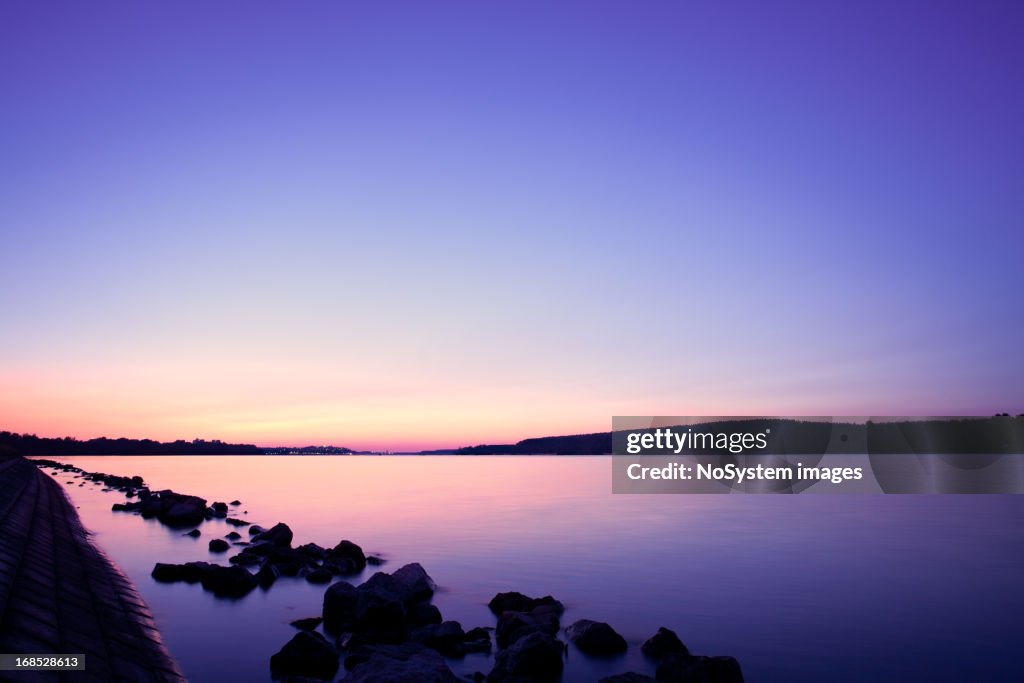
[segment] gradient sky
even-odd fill
[[[249,2],[3,3],[0,7],[0,428],[48,435],[213,438],[269,444],[331,443],[362,448],[438,447],[608,429],[613,414],[983,414],[1024,411],[1024,218],[1024,4],[1017,2],[550,3],[546,2],[265,3]]]

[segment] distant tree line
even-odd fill
[[[51,456],[70,455],[254,455],[263,454],[263,449],[250,444],[229,444],[217,440],[209,441],[204,440],[161,442],[148,439],[107,438],[103,437],[87,440],[79,440],[71,437],[55,438],[39,437],[33,434],[21,434],[0,430],[0,455],[47,455]]]

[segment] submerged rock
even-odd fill
[[[518,592],[497,593],[487,605],[497,617],[507,611],[528,612],[538,607],[547,607],[556,611],[559,616],[564,612],[564,606],[550,595],[539,598],[531,598]]]
[[[253,538],[253,542],[266,543],[280,547],[289,547],[293,539],[293,532],[287,524],[279,522],[269,529],[261,533],[256,534]]]
[[[238,527],[247,526],[251,524],[251,522],[235,518],[228,517],[224,520],[227,524]]]
[[[367,564],[367,560],[361,547],[349,540],[342,540],[336,546],[325,553],[325,565],[329,563],[338,569],[336,573],[344,575],[354,574],[363,570]]]
[[[558,611],[550,606],[539,606],[528,612],[507,611],[502,613],[498,620],[495,633],[497,645],[501,649],[507,648],[523,637],[533,633],[539,633],[554,637],[558,632],[560,627]]]
[[[193,538],[197,538],[201,536],[201,530],[197,528],[190,531],[183,535]]]
[[[163,524],[174,527],[194,526],[200,523],[205,519],[206,505],[206,500],[195,496],[188,496],[166,492],[160,496],[160,509],[156,516]]]
[[[277,653],[271,657],[270,664],[272,675],[278,677],[285,675],[308,676],[323,679],[332,679],[339,668],[339,655],[321,634],[308,631],[302,631],[297,634]]]
[[[243,597],[257,586],[257,580],[249,571],[239,566],[226,567],[218,565],[211,565],[203,572],[201,580],[204,589],[214,593],[217,597],[236,598]]]
[[[642,644],[641,649],[644,655],[653,659],[659,660],[669,654],[677,654],[688,655],[689,651],[679,638],[676,633],[666,628],[660,627],[655,635],[650,638]]]
[[[566,636],[585,654],[597,656],[607,656],[619,654],[626,651],[628,646],[624,638],[619,634],[607,623],[583,619],[575,622],[566,629]]]
[[[235,531],[232,531],[225,535],[225,538],[230,540],[235,541],[242,538],[241,534]]]
[[[166,583],[179,582],[195,583],[200,581],[205,573],[211,565],[205,562],[191,562],[184,564],[174,564],[156,563],[151,575],[155,580]]]
[[[533,632],[519,639],[506,649],[499,651],[495,658],[495,665],[486,680],[490,683],[502,683],[521,680],[556,680],[562,673],[564,644],[548,634],[537,632]]]
[[[324,584],[328,583],[332,580],[333,576],[329,571],[323,568],[319,568],[307,574],[305,578],[309,583],[318,584]]]
[[[226,540],[220,539],[213,539],[209,541],[209,551],[218,553],[222,552],[226,552],[230,546]]]

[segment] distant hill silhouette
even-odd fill
[[[1013,417],[1002,414],[991,418],[954,418],[889,422],[869,422],[865,424],[804,421],[792,419],[756,419],[709,422],[691,426],[694,432],[770,432],[766,454],[791,454],[835,452],[884,454],[891,453],[1024,453],[1024,416]],[[506,445],[481,445],[459,448],[453,452],[462,455],[542,455],[600,455],[613,453],[613,432],[533,438]]]

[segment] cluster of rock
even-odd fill
[[[57,462],[37,460],[35,464],[74,473],[85,481],[123,492],[129,501],[112,505],[114,511],[132,512],[174,528],[194,527],[216,518],[237,529],[247,527],[248,541],[237,530],[209,541],[210,553],[222,553],[240,547],[227,566],[202,561],[179,564],[156,563],[151,574],[156,581],[197,583],[220,598],[241,598],[258,587],[268,589],[281,577],[299,577],[315,584],[331,584],[324,593],[322,616],[292,622],[299,632],[270,660],[272,676],[291,681],[333,679],[342,665],[346,672],[343,683],[461,683],[444,659],[497,650],[491,672],[472,674],[474,683],[521,683],[559,680],[569,648],[558,636],[562,635],[586,656],[612,658],[629,650],[628,642],[607,623],[581,619],[562,629],[563,604],[551,596],[532,598],[517,592],[498,593],[487,605],[497,619],[495,627],[464,630],[458,621],[445,621],[439,609],[431,603],[436,585],[420,564],[408,564],[391,573],[378,572],[358,586],[337,578],[357,575],[369,565],[383,564],[382,558],[366,555],[359,545],[345,539],[328,549],[313,543],[292,547],[293,532],[284,522],[266,528],[229,515],[230,506],[240,506],[240,501],[207,503],[205,499],[168,490],[152,491],[139,476],[128,477],[90,472]],[[741,668],[733,657],[693,656],[674,632],[663,627],[640,647],[646,658],[657,665],[655,677],[633,672],[604,677],[598,683],[743,683]],[[194,528],[184,535],[199,538],[203,532]]]
[[[178,582],[201,583],[205,589],[220,597],[237,598],[245,595],[258,586],[268,590],[281,576],[305,578],[309,583],[320,584],[330,583],[335,576],[349,576],[359,573],[369,564],[379,564],[384,561],[374,556],[367,557],[360,546],[348,540],[342,540],[332,548],[324,548],[314,543],[292,547],[293,533],[286,523],[279,523],[268,529],[255,525],[249,526],[250,542],[235,541],[235,545],[242,546],[240,552],[229,558],[230,567],[204,562],[190,562],[183,564],[156,563],[152,573],[153,578],[162,582]],[[212,539],[209,544],[211,552],[226,552],[231,547],[224,539]],[[237,532],[229,532],[228,537],[242,538]]]
[[[274,677],[302,677],[331,680],[343,665],[346,683],[369,683],[373,681],[415,681],[419,683],[456,683],[460,680],[449,668],[443,657],[460,657],[472,652],[491,652],[490,631],[484,628],[476,628],[465,631],[458,621],[443,621],[441,612],[430,602],[437,586],[421,565],[414,563],[403,566],[393,573],[377,572],[358,587],[342,580],[333,584],[325,591],[322,617],[296,621],[294,625],[302,630],[271,658],[271,672]],[[311,630],[321,622],[328,637]]]

